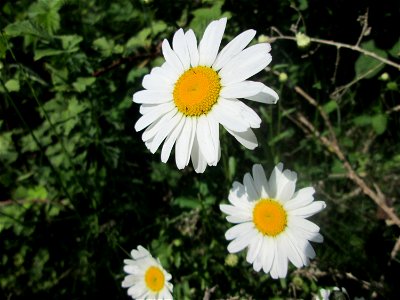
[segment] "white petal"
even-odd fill
[[[264,239],[261,251],[262,255],[263,271],[266,273],[270,272],[275,256],[275,239],[271,238],[264,238]]]
[[[260,199],[260,196],[257,190],[254,185],[254,182],[250,174],[248,173],[247,172],[244,176],[243,180],[246,191],[249,197],[250,202],[251,201],[254,201]]]
[[[249,233],[254,227],[253,223],[251,222],[244,222],[246,223],[241,223],[230,228],[230,230],[229,228],[225,234],[225,238],[228,240],[232,240],[241,236]]]
[[[314,199],[313,194],[315,193],[315,189],[312,187],[307,187],[299,190],[294,194],[291,200],[285,203],[285,207],[286,209],[291,210],[305,206],[312,202]]]
[[[304,218],[307,218],[319,212],[325,208],[327,206],[326,205],[324,201],[315,201],[310,204],[304,207],[299,208],[291,211],[291,215],[300,216]]]
[[[269,189],[270,187],[269,193],[268,193],[271,198],[276,198],[276,194],[278,189],[277,182],[278,176],[279,178],[282,174],[283,165],[284,164],[280,163],[276,166],[275,166],[271,174],[269,181]]]
[[[191,157],[192,163],[194,168],[197,173],[203,173],[205,170],[207,166],[207,163],[205,159],[201,153],[198,139],[198,131],[196,131],[196,136],[195,134],[192,150]]]
[[[262,244],[263,241],[263,237],[260,233],[256,233],[258,234],[253,237],[252,237],[251,241],[249,244],[248,251],[246,257],[246,261],[251,264],[255,261],[258,256],[260,256],[260,251]],[[261,259],[260,261],[260,266],[262,266]],[[261,268],[262,267],[258,268],[261,269]]]
[[[178,137],[176,142],[175,151],[175,158],[178,169],[182,169],[185,167],[191,152],[191,146],[193,145],[190,145],[192,129],[193,125],[192,118],[187,117],[181,133]]]
[[[245,119],[248,122],[251,128],[259,128],[261,123],[261,119],[255,111],[241,101],[237,101],[239,106],[241,109],[240,114],[244,120]]]
[[[244,50],[227,63],[219,72],[219,76],[221,77],[221,84],[224,86],[234,83],[243,81],[254,75],[262,70],[271,62],[272,58],[268,51],[270,48],[269,44],[258,44],[248,48]]]
[[[169,136],[168,136],[163,145],[161,153],[161,161],[165,163],[168,161],[171,152],[174,144],[175,144],[176,140],[181,132],[183,127],[185,123],[185,118],[182,118],[178,124],[173,130]]]
[[[282,236],[281,241],[282,245],[287,251],[288,258],[297,268],[301,268],[303,265],[303,263],[302,258],[297,249],[293,244],[290,239],[287,235],[283,237]]]
[[[183,73],[184,69],[182,64],[178,56],[171,48],[169,43],[165,38],[162,44],[162,51],[164,56],[167,63],[172,67],[179,73]]]
[[[248,149],[252,150],[256,148],[258,146],[258,142],[256,136],[250,127],[249,129],[248,127],[247,131],[243,132],[236,132],[225,128],[238,142]]]
[[[164,140],[173,130],[178,124],[181,119],[183,115],[179,113],[178,113],[172,117],[166,125],[166,126],[161,128],[155,136],[151,143],[149,150],[154,154],[157,150],[160,145]]]
[[[167,61],[162,64],[161,69],[164,70],[165,73],[167,73],[172,83],[173,86],[182,74],[182,72],[178,70],[169,63]]]
[[[309,260],[306,255],[305,250],[307,246],[305,245],[309,242],[303,239],[300,239],[296,236],[289,230],[288,229],[285,233],[287,237],[290,242],[296,249],[302,261],[302,264],[306,266],[309,262]]]
[[[173,116],[177,114],[177,110],[173,110],[167,113],[148,127],[146,129],[143,133],[142,136],[142,140],[146,142],[153,138],[159,131],[162,128],[167,124],[169,123]]]
[[[165,114],[169,112],[175,108],[175,106],[172,102],[168,102],[159,105],[149,112],[145,114],[137,121],[135,125],[135,129],[136,131],[140,131],[148,126],[155,121],[160,118]]]
[[[297,174],[296,173],[289,170],[284,170],[278,181],[278,190],[276,196],[276,198],[280,200],[283,203],[289,201],[292,197],[294,193],[296,185],[297,178]]]
[[[150,90],[168,91],[172,91],[172,84],[168,82],[162,77],[158,75],[154,74],[148,74],[144,76],[142,83],[142,85],[145,89]]]
[[[199,54],[197,46],[197,40],[193,30],[190,29],[185,33],[186,41],[189,53],[190,59],[190,63],[192,67],[194,67],[198,66],[199,62]]]
[[[238,132],[242,132],[246,131],[249,127],[248,123],[243,120],[235,111],[234,108],[230,107],[226,99],[220,98],[217,103],[213,106],[213,108],[210,113],[216,121],[217,121],[221,124],[227,129]]]
[[[237,182],[234,182],[228,196],[229,202],[233,204],[235,206],[243,210],[247,210],[250,211],[251,206],[249,202],[248,203],[248,198],[243,185]]]
[[[230,253],[236,253],[242,250],[249,245],[250,239],[248,235],[244,235],[230,242],[227,248]]]
[[[250,215],[244,214],[242,215],[235,215],[227,216],[226,219],[228,222],[233,223],[239,223],[248,222],[252,221],[252,217]]]
[[[133,102],[141,104],[141,103],[146,104],[159,104],[171,101],[173,98],[172,92],[170,91],[166,91],[146,90],[142,90],[137,92],[133,95]]]
[[[186,42],[186,38],[183,29],[179,29],[174,35],[173,40],[173,49],[182,63],[184,70],[186,70],[190,68],[190,58],[189,53]]]
[[[161,67],[155,67],[151,70],[150,75],[153,76],[161,81],[165,82],[168,85],[173,85],[175,81],[174,77],[174,73],[169,72],[169,70],[165,68]]]
[[[219,130],[219,123],[214,119],[212,115],[208,114],[210,115],[207,115],[207,120],[209,124],[210,134],[212,143],[217,154],[215,161],[209,165],[216,166],[220,158],[220,149]]]
[[[281,278],[285,278],[287,274],[288,267],[287,250],[284,243],[282,243],[282,237],[277,240],[277,250],[278,250],[276,254],[277,258],[276,257],[278,268],[278,276]]]
[[[242,81],[240,82],[231,84],[227,86],[222,87],[220,94],[220,96],[224,97],[225,98],[244,98],[256,95],[260,93],[263,89],[265,85],[260,82],[250,81]]]
[[[199,142],[200,151],[201,153],[204,157],[209,165],[211,165],[217,160],[218,156],[217,149],[216,149],[211,136],[210,126],[208,120],[206,116],[202,115],[198,120],[197,129],[197,135]]]
[[[277,93],[272,89],[268,87],[263,84],[263,87],[261,91],[257,94],[251,96],[243,97],[246,99],[251,100],[257,102],[268,104],[276,104],[279,99],[279,97]]]
[[[243,50],[250,42],[254,37],[257,31],[250,29],[238,35],[223,48],[218,55],[213,65],[213,69],[218,71],[219,70],[224,67],[227,62],[232,58]]]
[[[295,228],[299,227],[306,231],[314,233],[319,232],[320,228],[319,226],[312,222],[308,220],[301,217],[290,215],[288,219],[288,223],[289,227],[291,226]]]
[[[219,19],[221,20],[211,22],[207,27],[201,40],[199,44],[199,65],[208,66],[212,66],[218,53],[222,38],[226,25],[227,19],[225,18]]]
[[[261,198],[268,198],[268,194],[267,192],[268,188],[268,184],[265,173],[263,167],[259,164],[255,164],[252,169],[254,182],[256,188]]]

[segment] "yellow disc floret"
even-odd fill
[[[161,269],[159,268],[154,266],[150,266],[147,270],[145,274],[145,282],[147,287],[154,292],[158,292],[161,291],[164,286],[165,281],[165,277]]]
[[[261,198],[255,206],[253,210],[253,221],[256,227],[263,235],[272,236],[276,236],[283,232],[287,225],[287,214],[284,208],[280,203],[273,199],[267,199]]]
[[[203,114],[207,114],[211,109],[213,105],[217,102],[221,88],[220,79],[216,71],[209,67],[203,66],[196,66],[198,67],[191,68],[183,73],[177,81],[174,88],[173,95],[174,101],[176,106],[180,112],[187,116],[199,116]]]

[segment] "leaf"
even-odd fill
[[[397,43],[388,51],[390,55],[392,55],[394,57],[399,58],[400,56],[400,38]]]
[[[173,204],[178,206],[182,208],[196,209],[201,207],[199,200],[195,199],[187,198],[183,197],[179,197],[174,199]]]
[[[36,49],[34,52],[34,60],[36,61],[44,57],[49,56],[59,55],[64,53],[64,50],[50,49]]]
[[[51,34],[57,31],[60,27],[60,16],[58,12],[64,3],[64,0],[40,0],[30,5],[28,12],[29,17],[36,23],[47,30],[47,32]]]
[[[384,114],[378,114],[372,117],[372,126],[375,131],[379,136],[381,134],[386,130],[387,126],[387,116]]]
[[[9,92],[16,92],[20,90],[20,85],[18,80],[14,79],[9,79],[11,80],[8,80],[5,84],[6,87]]]
[[[102,56],[106,57],[110,56],[113,52],[114,45],[114,41],[110,40],[107,40],[104,36],[93,41],[93,48],[101,53]]]
[[[332,100],[327,103],[323,105],[322,109],[328,114],[329,114],[334,111],[338,108],[338,105],[336,101],[334,100]]]
[[[43,39],[47,40],[51,40],[51,36],[44,30],[29,20],[23,20],[25,21],[20,21],[10,24],[4,28],[5,33],[10,36],[12,37],[29,35],[37,37]]]
[[[73,34],[75,35],[63,35],[56,37],[60,39],[61,39],[62,44],[62,48],[66,50],[77,49],[76,52],[78,49],[76,46],[80,44],[80,43],[83,39],[83,37]]]
[[[371,117],[367,115],[362,115],[360,116],[359,116],[353,119],[354,124],[360,126],[365,126],[371,124]]]
[[[360,53],[360,56],[355,63],[355,68],[356,78],[371,78],[378,74],[384,66],[384,64],[378,60],[369,56]],[[380,57],[387,58],[387,53],[380,49],[375,46],[375,42],[372,40],[361,44],[361,48],[362,48],[368,51],[373,52]]]
[[[74,87],[76,91],[80,92],[84,92],[88,86],[92,85],[96,80],[96,78],[94,77],[78,77],[76,82],[73,83],[73,87]]]

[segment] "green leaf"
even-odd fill
[[[33,36],[47,40],[51,40],[51,36],[48,33],[38,26],[31,21],[29,20],[23,20],[25,21],[20,21],[10,24],[4,28],[5,33],[10,36],[12,37],[21,36]]]
[[[384,66],[384,64],[378,60],[369,56],[360,53],[360,56],[355,63],[355,68],[356,78],[371,78],[378,74]],[[362,48],[368,51],[373,52],[380,57],[387,58],[387,53],[380,49],[375,46],[375,42],[372,40],[361,44],[361,48]]]
[[[76,91],[80,92],[84,92],[88,86],[92,85],[96,80],[96,78],[94,77],[78,77],[76,82],[73,83],[73,87],[74,87]]]
[[[388,51],[390,55],[392,55],[394,57],[399,58],[400,56],[400,38],[397,43]]]
[[[201,207],[200,201],[196,199],[189,198],[183,197],[179,197],[174,199],[173,204],[178,206],[182,208],[196,209]]]
[[[365,126],[371,124],[371,117],[367,115],[362,115],[360,116],[359,116],[353,119],[354,124],[360,126]]]
[[[64,53],[64,50],[50,49],[36,49],[34,52],[34,60],[36,61],[44,57],[49,56],[59,55]]]
[[[58,12],[64,3],[64,0],[40,0],[30,5],[28,12],[29,17],[33,20],[40,26],[46,29],[48,33],[52,34],[57,31],[60,27],[60,16]]]
[[[20,90],[20,85],[18,80],[14,79],[9,79],[11,80],[8,80],[5,84],[6,87],[9,92],[16,92]]]
[[[378,135],[383,133],[386,130],[387,126],[387,116],[384,114],[379,114],[372,117],[372,126],[374,130]]]
[[[323,105],[322,109],[328,114],[329,114],[334,111],[338,108],[338,105],[336,101],[334,100],[332,100],[327,103]]]
[[[78,49],[76,46],[80,44],[83,39],[84,38],[78,35],[62,35],[57,37],[57,38],[61,39],[62,44],[62,48],[66,50],[76,49]],[[76,51],[78,50],[74,50]]]
[[[112,55],[114,46],[114,41],[110,40],[107,40],[104,36],[93,41],[93,48],[101,53],[102,56],[107,57]]]

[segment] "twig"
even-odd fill
[[[216,284],[215,286],[214,286],[211,288],[206,287],[206,290],[204,295],[203,300],[210,300],[211,296],[212,293],[216,290],[217,286]]]
[[[391,252],[391,258],[392,260],[395,259],[395,258],[397,254],[400,250],[400,236],[397,240],[397,241],[394,246]]]
[[[369,8],[367,8],[366,13],[358,18],[358,20],[362,25],[362,29],[360,35],[356,44],[356,46],[359,46],[364,36],[368,34],[369,32],[368,22],[368,18]]]
[[[386,64],[395,67],[396,69],[400,70],[400,64],[398,64],[385,58],[380,56],[373,52],[366,50],[362,48],[357,45],[351,45],[333,41],[310,37],[310,41],[313,42],[326,45],[334,46],[340,48],[344,48],[359,52],[367,56],[369,56]],[[289,40],[296,41],[296,37],[291,36],[279,35],[280,36],[271,37],[270,40],[271,43],[275,41],[276,40]],[[273,27],[273,31],[278,32],[275,27],[274,29]]]

